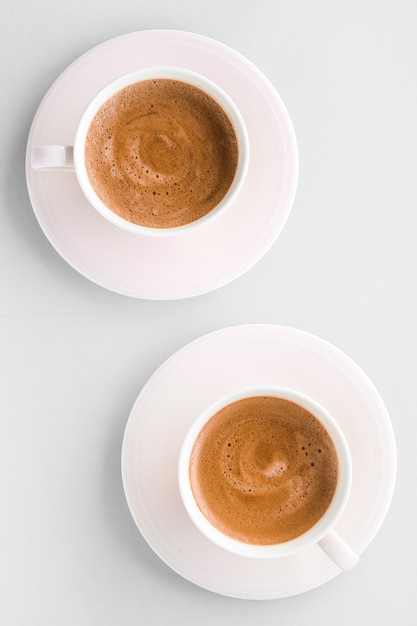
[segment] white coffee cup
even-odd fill
[[[118,77],[106,86],[94,96],[85,109],[79,121],[75,134],[73,145],[48,145],[34,147],[31,154],[31,164],[33,169],[38,170],[54,168],[67,168],[74,169],[79,185],[90,204],[103,216],[113,224],[126,230],[143,235],[166,236],[186,232],[207,224],[224,212],[236,198],[242,187],[247,172],[249,160],[249,139],[244,121],[237,106],[224,90],[207,78],[197,73],[184,68],[167,66],[155,66],[140,69]],[[117,92],[131,84],[154,78],[174,79],[189,83],[209,94],[225,111],[232,123],[237,138],[239,151],[237,169],[231,185],[223,199],[206,215],[192,222],[180,226],[164,228],[142,226],[124,219],[108,208],[98,196],[90,182],[87,172],[84,158],[86,138],[91,122],[102,105]]]
[[[359,557],[333,529],[342,514],[349,499],[352,477],[352,466],[350,453],[346,440],[340,427],[328,411],[314,400],[304,394],[292,389],[269,386],[240,389],[217,400],[203,411],[192,424],[184,439],[179,456],[178,469],[179,490],[186,510],[197,528],[210,540],[219,547],[244,557],[261,558],[278,558],[290,556],[315,544],[319,546],[341,570],[350,570],[358,561]],[[257,545],[236,540],[225,534],[212,525],[201,511],[194,497],[190,480],[190,458],[195,441],[204,425],[222,408],[238,400],[256,396],[271,396],[285,399],[295,403],[306,409],[316,417],[328,433],[336,449],[338,461],[338,481],[332,501],[320,520],[303,534],[287,542],[270,545]]]

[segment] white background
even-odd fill
[[[7,626],[218,624],[346,624],[410,625],[416,623],[415,562],[417,557],[415,483],[415,395],[417,339],[417,3],[412,0],[257,0],[151,0],[71,0],[3,0],[0,24],[1,67],[0,252],[0,429],[0,575],[0,624]],[[324,338],[351,356],[375,383],[390,413],[398,448],[398,477],[392,505],[381,529],[355,569],[310,592],[286,599],[262,601],[237,600],[211,593],[184,580],[159,560],[138,532],[126,505],[120,477],[120,449],[126,421],[137,394],[155,369],[178,348],[209,331],[241,323],[273,323],[296,327]],[[70,63],[100,42],[129,32],[153,28],[188,30],[215,38],[242,53],[266,74],[285,102],[295,126],[300,156],[300,178],[293,211],[278,241],[255,267],[229,285],[197,298],[167,302],[136,300],[107,291],[75,272],[54,250],[39,228],[28,199],[24,170],[26,140],[35,111],[49,86]]]

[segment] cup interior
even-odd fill
[[[276,558],[289,555],[318,542],[333,528],[344,509],[349,497],[352,477],[351,459],[348,445],[341,429],[329,412],[311,398],[295,390],[268,386],[262,387],[257,386],[249,389],[239,390],[215,401],[198,416],[189,429],[181,447],[178,464],[178,477],[180,494],[185,508],[191,519],[199,530],[216,545],[228,551],[244,556],[256,558]],[[330,436],[336,449],[338,461],[338,481],[332,501],[324,514],[312,528],[294,539],[281,543],[269,545],[259,545],[238,541],[224,534],[211,524],[201,511],[195,499],[191,488],[189,467],[191,454],[196,438],[207,421],[221,409],[235,401],[256,396],[271,396],[291,401],[305,408],[317,418],[325,428]]]
[[[129,231],[144,235],[165,236],[187,232],[210,222],[225,211],[238,195],[242,187],[247,172],[249,161],[249,140],[247,130],[242,115],[233,101],[223,89],[209,79],[193,71],[178,67],[164,66],[142,68],[124,75],[117,78],[103,88],[89,103],[82,116],[77,129],[74,144],[74,164],[78,180],[85,195],[89,201],[103,216],[114,224]],[[134,83],[155,78],[162,78],[173,79],[185,82],[197,87],[211,96],[224,110],[232,123],[238,143],[238,158],[236,172],[231,185],[222,200],[210,211],[205,215],[196,220],[180,226],[155,228],[139,225],[124,219],[109,209],[96,193],[89,179],[86,169],[84,156],[86,137],[91,123],[101,106],[111,97],[119,91]]]

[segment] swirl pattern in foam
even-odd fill
[[[212,210],[226,194],[235,176],[238,159],[238,142],[232,123],[222,107],[209,95],[197,87],[183,81],[168,79],[154,79],[137,82],[119,91],[105,102],[92,121],[87,135],[85,155],[87,172],[91,183],[97,194],[108,208],[126,220],[144,226],[156,228],[176,227],[195,221]]]
[[[320,422],[306,409],[288,400],[269,396],[248,398],[234,402],[216,413],[202,429],[194,445],[190,463],[190,476],[193,493],[200,509],[210,522],[225,534],[243,542],[263,545],[280,543],[291,540],[309,530],[322,516],[329,506],[336,488],[338,477],[337,453],[329,435]]]

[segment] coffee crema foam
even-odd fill
[[[88,176],[97,194],[107,207],[126,220],[144,226],[158,228],[176,227],[195,221],[210,212],[225,196],[235,176],[238,159],[238,143],[232,123],[222,107],[209,95],[197,87],[183,81],[168,79],[152,79],[135,83],[119,91],[103,104],[91,124],[86,138],[85,159]]]
[[[201,430],[193,448],[190,463],[190,478],[192,490],[198,506],[207,519],[224,534],[242,542],[261,545],[277,544],[296,538],[311,528],[324,514],[332,501],[338,478],[338,462],[335,447],[327,431],[309,411],[290,401],[269,396],[248,398],[234,402],[216,413]]]

